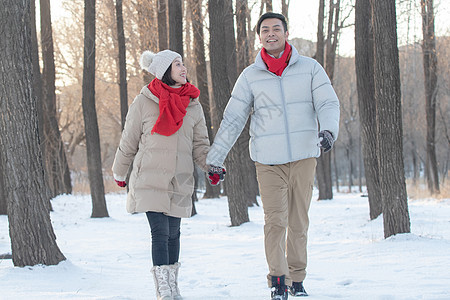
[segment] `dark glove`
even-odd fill
[[[334,139],[331,133],[332,132],[326,131],[328,130],[324,130],[319,132],[319,147],[321,147],[323,149],[324,153],[329,152],[332,148],[334,143]]]
[[[209,181],[211,185],[215,186],[219,184],[219,182],[224,180],[224,177],[226,173],[226,169],[224,167],[220,167],[212,165],[211,164],[209,168],[208,175]]]
[[[123,188],[127,186],[126,182],[124,181],[119,181],[115,179],[115,181],[118,186]]]

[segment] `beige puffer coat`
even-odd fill
[[[177,132],[170,136],[165,136],[155,133],[150,133],[159,115],[159,99],[145,86],[130,106],[126,119],[125,125],[112,168],[114,174],[124,179],[132,162],[133,166],[129,182],[129,192],[127,198],[127,211],[131,213],[153,211],[176,217],[190,217],[192,208],[192,202],[191,198],[194,187],[194,161],[202,170],[207,171],[206,158],[210,146],[204,114],[198,99],[192,99],[187,108],[187,112],[183,120],[183,124]]]

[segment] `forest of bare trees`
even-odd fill
[[[295,17],[295,12],[290,10],[291,1],[265,0],[157,0],[59,1],[65,17],[55,18],[51,0],[23,1],[24,7],[18,7],[15,1],[7,1],[17,14],[1,17],[2,28],[10,28],[9,37],[1,39],[2,73],[0,155],[0,214],[8,214],[10,218],[27,218],[48,224],[49,199],[63,193],[90,193],[92,198],[92,217],[108,217],[104,194],[116,190],[110,171],[128,107],[143,86],[152,79],[150,74],[140,69],[138,60],[143,50],[157,51],[169,48],[183,54],[190,81],[202,91],[200,97],[212,142],[235,81],[240,72],[253,61],[260,48],[254,27],[260,13],[272,10],[285,13],[288,17]],[[432,0],[386,2],[371,0],[318,0],[317,40],[313,42],[290,35],[290,41],[302,55],[313,57],[323,65],[332,82],[341,103],[340,135],[333,150],[319,158],[316,180],[320,200],[333,199],[333,190],[343,192],[366,187],[371,220],[383,213],[386,236],[409,231],[408,199],[420,191],[437,197],[448,192],[450,153],[450,31],[441,36],[435,33],[435,19],[438,15]],[[255,204],[258,191],[254,166],[248,154],[248,125],[225,161],[228,174],[220,189],[206,185],[204,174],[198,174],[197,185],[210,198],[218,197],[221,192],[228,196],[231,224],[239,225],[249,220],[247,208]],[[19,176],[35,176],[34,187],[42,189],[38,202],[45,206],[32,212],[36,217],[21,215],[30,195],[15,194],[10,177],[15,167],[9,147],[11,132],[24,133],[23,127],[12,127],[9,115],[12,109],[27,124],[28,136],[19,136],[30,147],[29,152],[38,159],[32,164],[27,159],[17,166],[36,169],[15,170]],[[355,36],[355,57],[339,55],[340,38],[343,28],[353,28]],[[398,44],[397,22],[405,22],[407,16],[407,30],[417,30],[417,39]],[[43,242],[52,245],[53,263],[65,259],[53,243],[53,234],[50,227]],[[18,50],[22,51],[21,70],[10,70],[9,61]],[[13,95],[8,85],[12,78],[25,84]],[[13,43],[20,33],[27,42],[23,50]],[[422,28],[413,28],[410,16],[412,10]],[[31,106],[14,103],[13,99],[29,102]],[[16,257],[17,265],[29,262]]]

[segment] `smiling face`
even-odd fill
[[[260,41],[268,53],[272,55],[276,58],[279,58],[280,53],[284,50],[286,41],[288,37],[288,32],[284,30],[283,24],[281,20],[276,18],[269,18],[262,21],[260,28],[260,36],[259,34]]]
[[[180,86],[186,84],[187,80],[186,78],[187,70],[182,61],[181,58],[176,58],[172,63],[171,67],[172,67],[171,71],[171,75],[172,79],[176,82],[174,86]]]

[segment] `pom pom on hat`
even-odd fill
[[[173,51],[169,50],[164,50],[157,53],[156,54],[148,50],[143,52],[140,58],[140,64],[141,68],[147,71],[152,74],[157,78],[161,80],[164,74],[176,58],[180,58],[181,60],[181,55]]]

